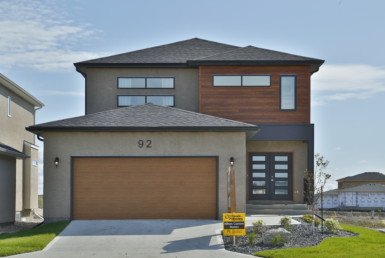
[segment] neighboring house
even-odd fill
[[[27,129],[45,138],[44,168],[45,218],[53,220],[65,218],[80,219],[183,218],[216,219],[227,210],[227,176],[230,157],[235,158],[237,206],[239,212],[246,212],[246,204],[304,204],[304,170],[313,170],[314,142],[314,128],[310,120],[310,76],[317,71],[324,61],[250,46],[240,47],[195,38],[188,40],[93,60],[76,63],[75,68],[85,77],[86,105],[85,116],[32,126]]]
[[[35,111],[43,106],[43,104],[15,83],[0,73],[0,223],[6,223],[15,221],[15,210],[18,216],[29,216],[32,210],[38,207],[38,169],[37,165],[38,155],[38,147],[34,145],[35,141],[35,137],[33,133],[27,131],[25,128],[35,123]]]
[[[376,183],[370,183],[366,184],[348,188],[338,189],[331,190],[323,193],[323,208],[327,209],[331,208],[350,209],[380,209],[385,210],[385,185]],[[321,208],[321,197],[318,202],[318,207]]]
[[[356,186],[362,185],[370,183],[385,184],[385,175],[381,173],[377,172],[366,172],[352,176],[345,177],[340,179],[336,180],[338,183],[338,189],[350,188]]]

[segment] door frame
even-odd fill
[[[247,185],[247,199],[250,201],[292,201],[294,200],[293,196],[294,192],[294,153],[285,151],[275,151],[273,152],[248,152],[247,160],[248,164],[247,179],[248,180]],[[271,180],[270,173],[274,173],[272,167],[274,164],[271,159],[272,159],[273,155],[289,155],[288,166],[289,175],[288,180],[288,193],[287,198],[272,198],[273,194],[272,190],[273,191],[275,187],[271,187]],[[253,155],[259,155],[268,157],[269,160],[264,164],[267,164],[266,171],[267,174],[265,178],[266,182],[266,192],[265,198],[258,199],[254,198],[252,193],[253,189],[253,179],[252,175],[253,171],[252,166],[253,165],[252,158]]]

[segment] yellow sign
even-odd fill
[[[224,213],[223,216],[223,235],[225,236],[242,235],[246,235],[246,232],[245,213]]]

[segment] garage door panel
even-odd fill
[[[216,169],[216,158],[177,158],[75,158],[73,169],[73,218],[78,219],[178,219],[216,219]]]

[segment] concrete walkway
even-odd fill
[[[222,222],[215,220],[98,220],[86,221],[72,221],[67,228],[46,247],[43,251],[13,256],[19,258],[42,258],[55,257],[59,258],[76,257],[82,258],[91,257],[95,258],[102,257],[122,257],[143,258],[162,257],[169,258],[185,257],[189,258],[214,257],[219,257],[223,258],[232,257],[251,257],[247,255],[226,251],[224,248],[222,238],[220,233],[222,228]],[[251,225],[252,222],[257,220],[262,219],[269,225],[279,224],[280,216],[269,215],[263,216],[251,216],[247,218],[247,225]]]

